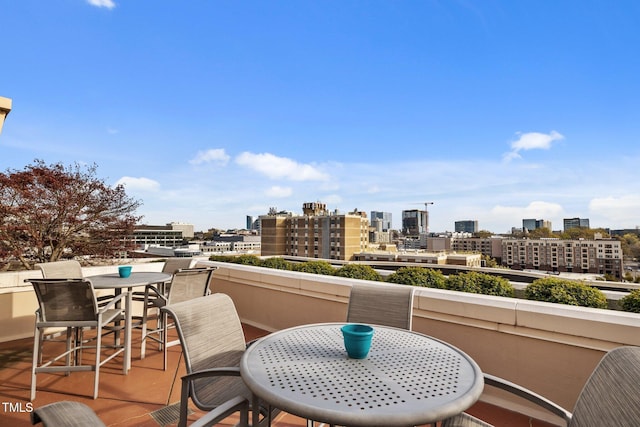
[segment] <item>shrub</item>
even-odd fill
[[[446,281],[446,285],[447,289],[457,291],[481,294],[506,297],[514,297],[515,291],[513,287],[508,280],[502,277],[472,271],[464,273],[449,276]]]
[[[223,262],[234,263],[236,258],[235,256],[223,255],[212,255],[209,257],[209,261],[214,261]]]
[[[636,313],[640,313],[640,289],[635,289],[637,290],[633,290],[619,301],[621,307],[623,311]]]
[[[293,270],[303,272],[315,274],[328,275],[333,275],[336,270],[329,262],[325,261],[317,260],[319,261],[310,261],[299,263],[293,264]]]
[[[557,278],[545,278],[536,280],[525,288],[525,298],[531,300],[550,302],[578,306],[598,308],[607,308],[607,302],[606,297],[603,292],[598,289],[576,281]]]
[[[412,266],[408,267],[402,267],[388,276],[385,281],[393,283],[416,286],[442,289],[446,288],[446,277],[442,274],[440,270],[436,270],[429,268]]]
[[[242,255],[235,257],[234,258],[233,263],[241,264],[246,265],[261,266],[263,262],[260,258],[254,255],[248,255],[244,254],[246,255]]]
[[[374,270],[371,266],[360,264],[346,264],[335,271],[335,275],[341,277],[353,278],[357,279],[377,281],[383,281],[382,276]]]
[[[292,264],[281,257],[272,257],[264,259],[261,263],[261,266],[269,268],[284,270],[292,270]]]

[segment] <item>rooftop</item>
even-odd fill
[[[640,317],[636,314],[463,293],[436,289],[417,288],[414,303],[413,329],[447,342],[461,349],[474,359],[483,371],[516,382],[570,409],[587,378],[606,351],[622,345],[640,345]],[[37,397],[33,403],[35,407],[62,400],[75,400],[88,404],[108,426],[142,426],[175,425],[177,421],[168,414],[165,422],[159,416],[172,410],[165,408],[179,402],[180,378],[185,371],[179,345],[169,348],[168,370],[162,371],[162,353],[150,347],[144,360],[139,360],[140,330],[133,330],[132,368],[127,376],[122,374],[121,359],[116,358],[101,369],[99,399],[91,399],[92,372],[76,372],[69,375],[39,374]],[[242,320],[247,341],[292,326],[312,323],[344,321],[352,279],[223,263],[212,263],[217,265],[212,290],[230,295]],[[0,400],[0,425],[29,426],[29,395],[32,348],[33,314],[38,304],[31,288],[23,280],[39,273],[26,271],[18,273],[0,273]],[[467,411],[499,426],[539,426],[560,425],[558,421],[544,412],[510,399],[486,387],[479,401]],[[304,426],[306,421],[285,412],[275,420],[275,427]],[[116,271],[115,265],[83,268],[87,276]],[[162,263],[143,263],[133,265],[136,271],[159,271]],[[191,416],[191,422],[202,414],[196,411]]]

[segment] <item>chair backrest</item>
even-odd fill
[[[572,419],[568,426],[576,427],[614,425],[619,426],[640,426],[640,402],[638,398],[638,389],[640,382],[640,347],[618,347],[608,352],[602,359],[596,367],[582,390],[574,407]]]
[[[171,281],[167,298],[168,300],[167,304],[173,304],[204,296],[208,293],[209,285],[211,280],[211,276],[216,267],[208,267],[204,268],[182,269],[175,272]]]
[[[365,284],[353,284],[351,289],[347,312],[347,322],[356,323],[377,324],[411,330],[412,326],[414,286],[395,284],[391,285]]]
[[[185,269],[190,268],[194,258],[188,257],[174,257],[172,258],[168,258],[165,262],[162,271],[164,273],[173,274],[177,271],[181,269]]]
[[[88,427],[105,427],[105,424],[101,421],[90,407],[80,402],[68,401],[58,401],[35,409],[31,413],[31,423],[34,425],[41,422],[46,427],[50,426],[63,427],[75,427],[79,426]]]
[[[44,278],[60,278],[62,279],[79,278],[83,277],[81,265],[77,260],[65,260],[63,261],[59,261],[36,264],[36,267],[40,269]]]
[[[37,297],[40,309],[40,321],[47,322],[62,322],[93,321],[97,320],[97,302],[92,284],[89,280],[83,279],[28,279],[32,284]]]
[[[227,294],[218,293],[166,306],[160,309],[173,318],[183,351],[187,374],[211,368],[232,367],[239,367],[240,360],[246,348],[244,332],[233,302]],[[231,377],[200,378],[191,382],[189,393],[194,403],[201,409],[210,410],[221,404],[231,396],[241,395],[250,398],[250,393],[239,376]]]

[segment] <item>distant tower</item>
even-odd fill
[[[375,220],[380,220],[382,229],[379,231],[388,231],[392,229],[392,214],[388,212],[371,211],[371,224],[373,224]]]
[[[456,232],[461,232],[474,233],[478,232],[478,221],[476,220],[465,220],[461,221],[457,221],[454,223],[455,231]]]
[[[551,221],[546,220],[542,219],[537,220],[535,219],[522,219],[523,227],[523,232],[530,231],[541,228],[546,228],[550,230],[552,229]]]
[[[421,210],[415,209],[413,210],[406,210],[402,211],[402,229],[404,234],[412,236],[417,236],[428,232],[428,212],[425,210]]]
[[[590,228],[589,222],[589,218],[579,218],[575,217],[577,218],[567,218],[563,219],[564,231],[566,231],[572,228]]]

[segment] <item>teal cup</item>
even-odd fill
[[[349,357],[355,359],[364,359],[368,355],[371,345],[374,330],[370,325],[356,324],[348,324],[341,327],[341,330],[343,335],[345,348]]]
[[[126,278],[130,276],[132,268],[132,266],[119,266],[118,271],[120,277],[122,278]]]

